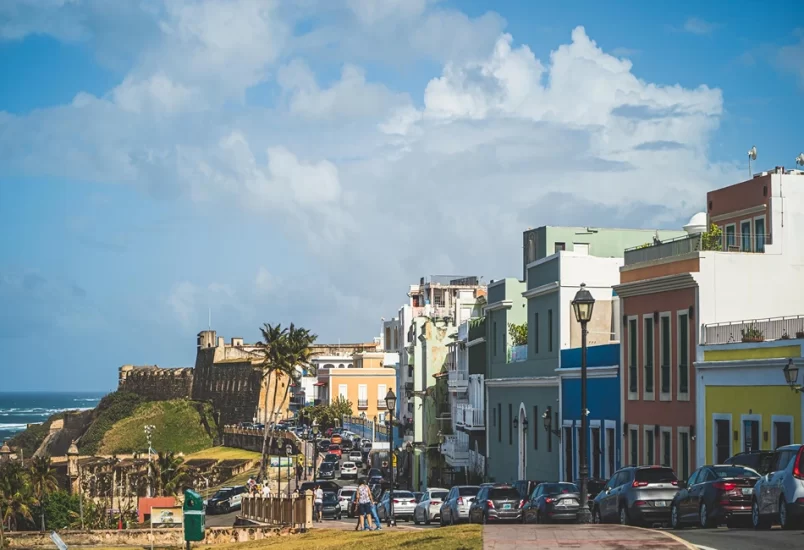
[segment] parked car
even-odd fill
[[[349,478],[353,479],[357,479],[358,473],[358,469],[355,463],[350,461],[345,461],[341,466],[340,475],[341,479],[345,479]]]
[[[428,525],[433,521],[440,518],[440,509],[444,499],[448,496],[449,490],[442,488],[431,488],[424,492],[415,509],[413,519],[415,524],[424,523]]]
[[[615,473],[595,499],[592,508],[593,518],[596,523],[619,522],[624,525],[666,523],[670,521],[670,505],[679,489],[677,477],[671,468],[659,466],[625,467]]]
[[[685,525],[697,524],[703,528],[715,527],[720,524],[742,519],[746,520],[750,518],[754,486],[760,477],[759,473],[752,469],[741,465],[705,465],[694,471],[687,482],[679,482],[680,489],[671,503],[671,526],[679,530]]]
[[[382,478],[383,476],[382,471],[378,468],[371,468],[368,474],[368,478],[375,478],[377,477]]]
[[[361,450],[365,453],[367,453],[371,451],[373,446],[372,441],[365,438],[361,440]]]
[[[342,455],[342,451],[341,446],[336,444],[333,444],[329,446],[327,450],[329,454],[335,454],[340,458]]]
[[[322,461],[322,465],[324,463],[334,463],[337,470],[340,466],[340,456],[334,453],[327,453]]]
[[[423,497],[424,493],[425,492],[414,491],[413,493],[417,504],[420,502]]]
[[[776,455],[775,451],[763,450],[752,450],[754,451],[741,452],[725,460],[724,464],[733,464],[746,466],[756,471],[762,476],[770,472],[773,466],[773,462]]]
[[[350,451],[352,450],[354,445],[352,440],[347,438],[343,438],[341,443],[341,447],[342,451]]]
[[[353,450],[348,453],[348,460],[349,460],[356,463],[357,464],[362,464],[363,462],[363,456],[360,450]]]
[[[323,491],[327,492],[333,492],[337,493],[340,488],[340,486],[337,482],[325,480],[321,480],[317,481],[307,481],[302,483],[299,489],[301,494],[303,494],[307,491],[314,491],[316,486],[319,485]]]
[[[317,479],[326,479],[335,480],[337,472],[336,463],[330,462],[324,462],[319,466]]]
[[[233,510],[240,509],[243,495],[247,492],[246,486],[236,486],[232,487],[224,487],[220,489],[209,499],[205,503],[206,513],[211,514],[219,513],[226,514]]]
[[[605,479],[592,478],[587,480],[587,494],[588,502],[591,509],[591,504],[596,496],[602,491],[606,484],[607,480]]]
[[[322,515],[322,519],[329,519],[340,520],[342,515],[342,511],[338,495],[334,492],[324,492],[323,498]]]
[[[539,484],[534,490],[529,500],[523,508],[522,523],[549,523],[555,520],[576,520],[580,509],[580,491],[576,484],[567,482],[549,482]]]
[[[532,480],[518,480],[513,483],[514,487],[520,492],[521,498],[525,500],[529,500],[534,490],[542,481]],[[485,484],[492,486],[495,484]]]
[[[317,443],[318,451],[321,452],[326,452],[329,448],[332,442],[328,439],[323,439],[325,440],[322,440]]]
[[[345,486],[339,490],[338,495],[340,504],[342,511],[348,514],[349,512],[349,507],[352,495],[356,493],[358,487],[351,485],[353,486]],[[350,514],[349,517],[353,517]]]
[[[440,512],[440,526],[454,525],[462,520],[468,520],[469,509],[480,489],[478,486],[463,485],[452,487],[441,507]]]
[[[804,445],[794,444],[778,448],[775,452],[775,456],[770,472],[761,477],[755,486],[752,504],[752,523],[756,529],[768,529],[772,523],[779,523],[783,529],[795,529],[804,524]]]
[[[412,492],[403,490],[395,490],[393,493],[393,515],[397,520],[412,521],[416,505],[415,499]],[[386,491],[383,495],[378,505],[378,515],[381,521],[388,519],[390,513],[391,491]]]
[[[508,521],[520,521],[522,516],[522,509],[525,502],[522,498],[518,490],[511,485],[499,485],[481,488],[471,503],[468,512],[468,519],[470,523],[480,523],[485,524],[489,522]]]

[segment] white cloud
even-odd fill
[[[706,21],[697,17],[689,17],[685,22],[683,26],[683,31],[693,34],[700,35],[711,35],[719,26],[719,24]]]
[[[793,73],[798,77],[800,87],[804,90],[804,37],[798,42],[800,43],[785,46],[779,49],[777,56],[777,62],[779,66],[785,70]]]

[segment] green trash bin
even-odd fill
[[[186,542],[197,541],[203,541],[205,537],[205,513],[203,499],[201,495],[191,490],[185,490],[183,509],[184,539]]]

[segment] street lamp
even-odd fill
[[[285,448],[288,461],[287,462],[287,487],[288,499],[291,495],[290,487],[291,475],[291,470],[290,466],[291,462],[291,458],[293,453],[293,449],[291,445],[287,444]]]
[[[388,526],[395,526],[396,524],[394,516],[393,497],[395,472],[394,471],[394,458],[393,451],[394,447],[393,436],[393,417],[397,400],[397,398],[392,389],[389,389],[385,397],[386,406],[390,416],[389,423],[389,446],[391,465],[391,479],[389,497],[389,511]]]
[[[588,492],[587,488],[588,466],[587,450],[588,446],[587,417],[587,323],[591,320],[595,299],[587,289],[585,284],[581,283],[580,288],[572,303],[576,319],[581,325],[581,332],[582,338],[581,349],[581,438],[579,443],[580,459],[579,471],[581,495],[580,511],[578,517],[579,523],[591,523],[592,518],[588,505]]]
[[[445,467],[444,466],[445,460],[444,451],[443,447],[446,440],[446,436],[440,430],[438,433],[439,447],[439,451],[441,455],[441,462],[439,472],[439,482],[443,487],[444,482],[443,475]]]
[[[552,410],[551,406],[548,406],[545,411],[542,415],[544,429],[548,432],[548,434],[552,433],[560,438],[560,431],[557,429],[552,429]]]
[[[318,455],[317,444],[317,440],[319,433],[319,428],[318,424],[316,420],[314,420],[311,428],[311,432],[313,439],[313,452],[312,456],[314,469],[313,476],[313,481],[316,481],[317,475],[317,459]]]
[[[798,378],[799,368],[795,366],[792,357],[788,362],[783,369],[786,381],[793,391],[800,392],[804,391],[803,387],[797,383]]]

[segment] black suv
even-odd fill
[[[336,467],[335,463],[329,462],[323,462],[320,466],[318,470],[318,479],[335,479],[336,475]]]

